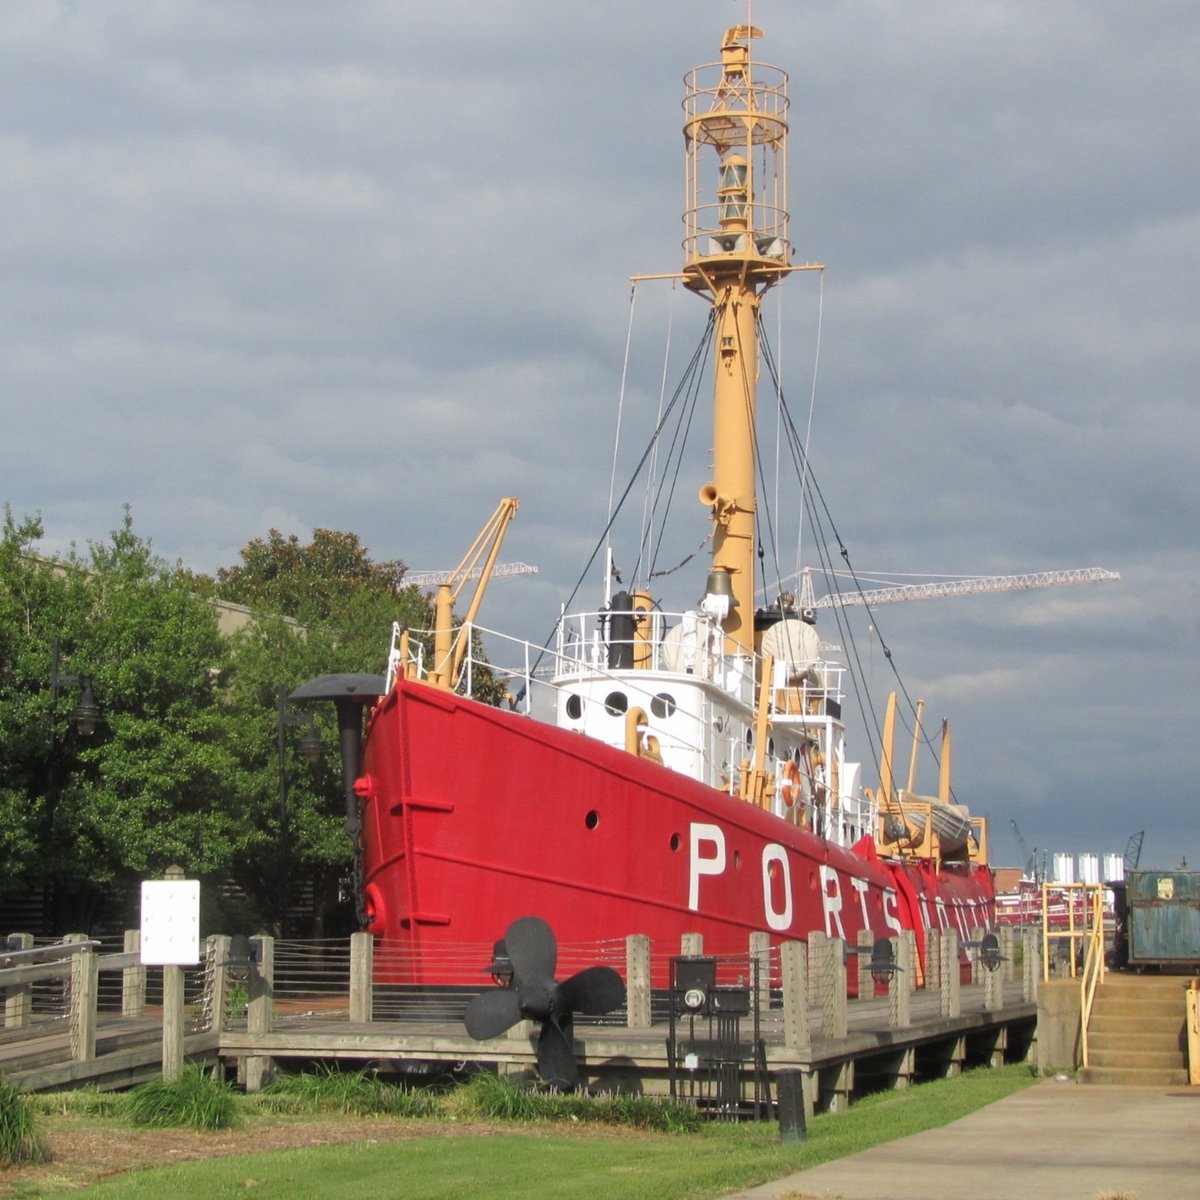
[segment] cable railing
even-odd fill
[[[235,957],[228,936],[205,939],[201,963],[183,970],[184,1032],[191,1034],[247,1027],[253,995],[268,996],[269,1025],[279,1027],[318,1023],[458,1023],[471,996],[505,983],[496,945],[464,944],[445,948],[432,963],[413,941],[378,940],[362,932],[347,939],[295,940],[251,938],[242,958]],[[56,943],[7,956],[0,968],[0,985],[5,1001],[5,1025],[0,1041],[59,1024],[84,1028],[83,1038],[94,1041],[96,1016],[158,1018],[163,1008],[163,968],[141,965],[135,933],[127,934],[122,952],[110,952],[99,942]],[[788,973],[783,966],[784,947],[756,933],[743,954],[704,955],[700,935],[686,935],[683,945],[654,943],[642,936],[560,944],[554,976],[560,982],[593,966],[611,966],[627,985],[626,1001],[609,1014],[579,1017],[579,1023],[644,1028],[666,1019],[672,1002],[668,989],[650,982],[668,977],[667,964],[681,956],[711,960],[717,987],[754,988],[763,1014],[780,1015],[786,1004]],[[802,1004],[820,1010],[840,1009],[857,994],[843,964],[866,952],[814,933],[806,942],[796,942],[810,964]],[[1102,932],[1090,945],[1084,983],[1103,959]],[[477,978],[478,983],[431,984],[442,969],[453,969],[452,979]],[[878,989],[862,987],[859,970],[858,998],[874,1000]],[[1012,930],[1001,930],[1001,943],[1010,945],[1004,961],[1011,959]],[[926,991],[938,989],[936,974],[922,985]],[[911,970],[905,979],[910,989],[917,987]],[[36,987],[43,1003],[34,1005]],[[1037,954],[1031,942],[1025,956]],[[90,1005],[90,1017],[79,1005]]]

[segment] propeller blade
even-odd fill
[[[569,1021],[566,1031],[552,1017],[542,1023],[537,1049],[537,1062],[539,1074],[547,1084],[564,1088],[574,1088],[578,1081],[578,1068],[575,1060],[573,1044],[569,1031]]]
[[[477,1040],[487,1040],[501,1035],[522,1019],[517,993],[509,990],[496,988],[487,990],[472,998],[467,1006],[464,1019],[468,1035]]]
[[[569,1010],[589,1015],[602,1015],[616,1009],[625,1001],[626,989],[618,973],[612,968],[605,966],[593,966],[575,974],[559,985],[559,1000]]]
[[[547,923],[539,917],[530,916],[517,919],[508,927],[504,939],[518,981],[520,985],[552,986],[557,960],[557,947],[554,935]]]

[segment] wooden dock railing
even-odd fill
[[[914,994],[924,992],[923,1011],[947,1019],[961,1016],[964,972],[982,985],[984,1012],[1003,1009],[1005,980],[1014,980],[1018,956],[1013,928],[999,929],[1000,966],[986,971],[952,930],[929,931],[924,971],[919,970],[913,933],[890,940],[894,971],[872,974],[873,939],[865,938],[848,948],[842,940],[814,932],[808,939],[770,947],[763,935],[751,935],[746,954],[728,962],[739,978],[771,980],[755,997],[763,1017],[770,1016],[780,1042],[801,1055],[816,1041],[846,1039],[861,1003],[886,996],[886,1025],[903,1031],[913,1024]],[[267,935],[244,940],[215,935],[206,939],[201,974],[191,982],[191,1004],[185,1004],[182,968],[162,967],[161,1070],[169,1077],[181,1067],[190,1035],[206,1032],[205,1052],[220,1052],[222,1032],[235,1027],[256,1036],[312,1020],[342,1019],[355,1026],[391,1027],[413,1017],[389,1018],[386,989],[375,983],[378,947],[371,935],[358,932],[349,938],[349,949],[325,946],[306,958],[293,943],[278,943]],[[29,934],[10,935],[0,959],[5,1018],[0,1049],[56,1022],[69,1028],[69,1059],[78,1064],[96,1059],[98,1022],[115,1020],[115,998],[109,988],[101,1011],[101,975],[120,972],[120,1019],[134,1021],[160,1015],[147,1009],[148,969],[141,964],[138,931],[127,931],[121,952],[104,954],[99,942],[74,934],[53,945],[35,946]],[[615,961],[628,986],[623,1022],[629,1030],[650,1030],[660,998],[651,989],[651,945],[648,937],[630,936]],[[1022,1004],[1035,1000],[1040,952],[1036,927],[1022,930]],[[239,1054],[239,1074],[249,1088],[258,1087],[272,1067],[268,1056]],[[57,1009],[47,1014],[45,1002],[35,1003],[34,985],[59,981]],[[692,955],[704,953],[700,935],[686,935],[678,951]],[[300,985],[289,979],[290,963],[317,959],[322,967],[305,966]],[[466,995],[462,990],[449,997],[447,1011],[460,1012]],[[848,973],[853,971],[860,1000],[848,998]],[[871,1019],[879,1025],[878,1004]]]

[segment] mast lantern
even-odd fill
[[[719,220],[723,229],[745,229],[748,215],[748,166],[744,158],[737,154],[731,154],[721,162],[718,193],[720,200]],[[731,250],[735,247],[724,247]]]

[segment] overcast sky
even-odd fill
[[[717,56],[722,29],[745,19],[737,0],[440,0],[274,0],[7,0],[0,15],[0,494],[19,514],[41,511],[51,552],[105,537],[131,503],[136,527],[165,558],[212,571],[271,528],[305,536],[318,526],[356,531],[376,558],[401,557],[414,568],[452,567],[502,494],[523,500],[502,557],[538,564],[538,576],[495,583],[482,619],[540,636],[569,592],[604,521],[632,273],[678,270],[682,197],[681,76]],[[1121,572],[1122,582],[891,605],[875,615],[909,691],[954,723],[956,794],[992,820],[993,862],[1018,864],[1015,818],[1031,851],[1120,852],[1144,828],[1143,867],[1200,866],[1197,739],[1200,307],[1200,7],[1192,0],[758,0],[756,55],[791,73],[791,231],[797,259],[825,262],[825,277],[792,277],[769,318],[781,328],[786,389],[804,420],[821,322],[812,451],[817,477],[857,569],[873,577],[982,575],[1100,565]],[[647,376],[629,385],[629,429],[653,416],[668,320],[677,367],[697,339],[704,306],[659,285],[638,290],[648,324],[633,358]],[[880,709],[891,681],[880,651],[868,652],[865,671]]]

